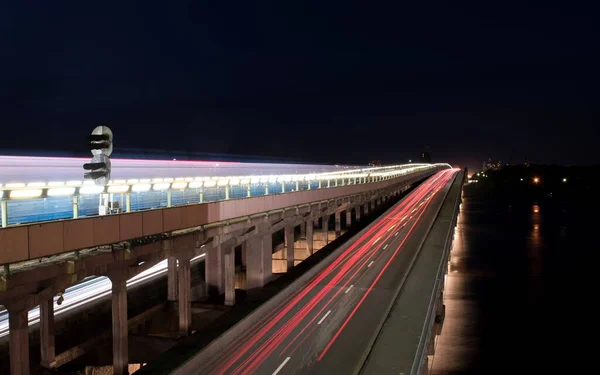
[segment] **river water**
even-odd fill
[[[437,375],[447,374],[580,373],[593,366],[597,310],[594,306],[597,299],[597,253],[600,249],[596,236],[600,230],[595,207],[586,207],[584,196],[577,204],[564,205],[549,199],[540,202],[500,200],[466,192],[463,199],[445,290],[446,317],[441,335],[438,339],[430,373]]]

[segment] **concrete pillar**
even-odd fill
[[[167,207],[172,207],[172,190],[169,188],[167,191]]]
[[[307,224],[306,222],[302,222],[300,225],[300,234],[301,238],[306,238],[306,230]]]
[[[204,189],[202,186],[199,191],[199,203],[203,203],[204,201]]]
[[[306,236],[307,250],[310,256],[313,254],[313,233],[314,225],[312,220],[308,220],[305,225],[306,229]]]
[[[221,246],[214,246],[206,251],[205,261],[206,273],[206,283],[209,295],[218,295],[224,292],[223,258]]]
[[[269,183],[267,182],[265,182],[265,195],[269,195]]]
[[[283,181],[281,181],[281,193],[285,193],[285,182]]]
[[[309,180],[307,182],[307,190],[311,190],[311,186],[312,182],[313,181]]]
[[[247,242],[243,242],[241,246],[241,261],[242,267],[247,267]]]
[[[227,185],[225,187],[225,200],[229,200],[230,198],[230,187],[231,186]]]
[[[28,312],[26,308],[22,310],[18,311],[9,310],[9,334],[10,368],[11,375],[30,375],[29,354],[29,342],[28,319]]]
[[[371,210],[374,210],[376,206],[376,202],[377,201],[373,200],[371,202]]]
[[[54,304],[53,297],[42,300],[40,304],[40,343],[41,359],[40,363],[42,367],[49,369],[55,368],[55,342],[54,319]]]
[[[326,246],[328,243],[328,237],[329,219],[329,215],[324,215],[322,218],[322,231],[324,232],[324,236],[325,244]]]
[[[247,197],[251,197],[251,184],[248,184],[246,188],[246,195]]]
[[[299,181],[296,181],[296,191],[299,191]]]
[[[336,211],[335,214],[335,236],[338,237],[341,235],[341,213],[340,211]]]
[[[249,239],[246,243],[246,260],[247,264],[246,271],[246,288],[249,289],[261,287],[272,280],[272,256],[273,252],[272,237],[270,231],[267,227],[264,231],[264,234]]]
[[[355,207],[355,219],[358,223],[360,221],[361,213],[361,208],[362,206],[360,204]]]
[[[74,194],[72,203],[73,205],[73,218],[76,219],[79,217],[79,196]]]
[[[327,181],[327,188],[330,188],[331,186],[331,181],[329,178]]]
[[[322,180],[319,180],[318,183],[318,188],[321,189],[322,187]]]
[[[225,302],[224,302],[226,306],[235,306],[235,252],[233,247],[230,246],[224,250],[224,265],[225,287]]]
[[[346,228],[349,228],[352,224],[352,217],[351,212],[352,214],[352,210],[353,209],[349,208],[346,211]]]
[[[127,300],[126,279],[124,278],[112,280],[112,324],[113,346],[113,374],[118,375],[128,374],[128,335]]]
[[[367,215],[369,214],[369,202],[368,202],[364,204],[364,214]]]
[[[0,200],[1,220],[1,226],[3,227],[7,227],[8,225],[8,215],[7,200]]]
[[[285,228],[285,248],[287,263],[287,272],[289,272],[294,266],[294,226],[290,226]]]
[[[178,287],[177,274],[177,259],[174,257],[168,257],[168,275],[167,273],[168,280],[168,301],[177,301],[178,295],[178,290],[177,285]]]
[[[127,212],[131,212],[131,193],[129,192],[128,191],[125,195],[125,200],[126,204],[125,211]]]
[[[185,336],[189,335],[191,326],[191,299],[190,297],[191,281],[190,259],[179,259],[178,276],[178,301],[179,323],[179,336]]]

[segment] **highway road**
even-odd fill
[[[334,261],[281,304],[269,312],[252,327],[231,340],[221,352],[203,364],[197,373],[202,374],[324,374],[335,373],[342,374],[355,373],[359,368],[397,290],[408,273],[411,265],[454,179],[457,170],[446,170],[438,173],[423,183],[369,227],[355,242],[343,250]]]
[[[111,159],[112,179],[170,178],[187,177],[260,175],[285,174],[304,174],[329,172],[360,168],[356,166],[342,166],[299,164],[247,163],[204,161],[150,160],[140,159]],[[91,161],[91,154],[89,158],[42,157],[0,156],[0,184],[83,180],[84,171],[82,165]]]
[[[55,316],[62,317],[66,314],[71,313],[82,306],[100,302],[110,298],[112,285],[110,281],[107,277],[98,277],[94,276],[83,280],[82,282],[66,289],[63,296],[64,300],[60,305],[57,303],[58,297],[54,296],[54,306]],[[167,261],[165,260],[130,279],[127,283],[128,288],[139,286],[156,278],[165,275],[167,271]],[[0,340],[9,334],[9,321],[8,312],[4,308],[0,306]],[[28,316],[30,326],[39,323],[39,306],[29,311]],[[192,263],[200,261],[204,258],[204,254],[192,259]]]

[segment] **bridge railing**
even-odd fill
[[[100,214],[100,206],[106,207],[107,214],[168,207],[185,204],[190,204],[307,190],[368,183],[391,178],[403,174],[434,167],[428,164],[409,164],[312,174],[301,174],[221,177],[193,177],[115,180],[109,182],[108,186],[96,186],[89,182],[79,181],[62,181],[0,184],[0,194],[1,226],[5,227],[15,225],[56,220],[95,216]]]

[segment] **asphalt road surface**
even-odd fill
[[[457,170],[444,170],[428,179],[374,223],[359,239],[344,250],[334,261],[296,292],[287,297],[286,301],[265,315],[253,328],[242,333],[228,344],[220,354],[213,357],[198,370],[199,374],[347,374],[358,370],[393,298],[395,292],[409,272],[410,266],[438,212],[447,191],[451,185]]]

